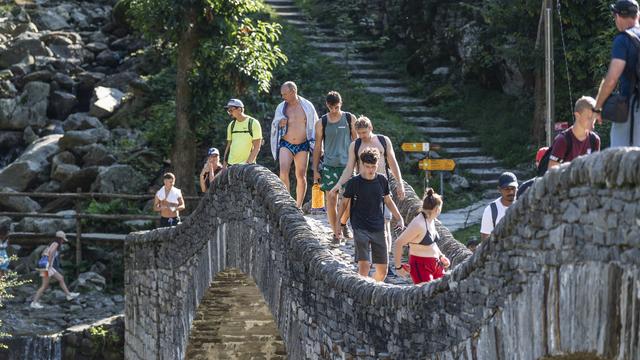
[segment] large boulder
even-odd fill
[[[139,75],[133,72],[129,71],[124,71],[108,76],[97,85],[109,88],[114,88],[124,92],[128,91],[129,87],[129,84],[141,78]]]
[[[71,149],[75,147],[84,145],[93,144],[99,142],[109,141],[111,138],[111,133],[107,129],[103,128],[94,128],[96,129],[79,130],[67,131],[64,135],[60,140],[60,145],[61,149]]]
[[[65,164],[70,164],[75,165],[76,163],[76,159],[72,152],[66,151],[62,151],[54,156],[51,161],[52,169],[55,169],[58,165]]]
[[[85,149],[81,150],[86,154],[82,158],[82,164],[84,167],[91,166],[108,166],[114,164],[116,160],[115,156],[111,154],[107,148],[101,144],[93,144],[89,145],[85,145]]]
[[[69,164],[60,164],[52,169],[51,175],[51,179],[59,181],[59,182],[63,182],[67,180],[81,169],[77,165]]]
[[[116,164],[108,167],[102,167],[96,179],[90,189],[95,192],[108,193],[114,193],[137,194],[144,193],[147,185],[145,179],[142,175],[129,165]]]
[[[24,232],[47,233],[54,233],[55,231],[62,230],[68,232],[75,231],[76,224],[75,211],[71,210],[66,210],[55,213],[65,217],[61,219],[45,218],[37,218],[33,217],[29,218],[25,218],[18,223],[18,228]]]
[[[109,116],[114,113],[121,104],[125,95],[123,92],[117,89],[99,86],[94,89],[94,97],[95,99],[91,105],[89,114],[101,119]]]
[[[63,128],[65,131],[80,130],[84,130],[98,128],[105,128],[98,118],[92,116],[87,113],[75,113],[70,115],[69,115],[63,124]]]
[[[63,183],[59,186],[61,191],[71,191],[75,192],[79,188],[83,191],[90,191],[92,185],[95,181],[99,173],[101,168],[97,166],[89,166],[91,167],[86,167],[75,173]]]
[[[69,286],[75,291],[89,292],[96,291],[102,291],[106,285],[106,281],[104,277],[95,272],[85,272],[78,275],[78,278]]]
[[[0,129],[22,130],[28,126],[40,128],[46,125],[47,121],[47,115],[48,99],[50,88],[49,84],[42,82],[30,82],[25,85],[23,93],[16,99],[0,99]]]
[[[58,143],[62,135],[48,135],[33,142],[18,159],[6,167],[0,170],[0,184],[11,188],[17,191],[25,191],[37,177],[43,173],[48,174],[47,169],[51,157],[59,151]]]
[[[110,50],[111,49],[106,49],[99,53],[96,57],[96,62],[100,65],[108,67],[115,67],[119,64],[122,59],[122,57],[118,52]]]
[[[50,109],[49,113],[52,118],[59,119],[63,119],[67,118],[78,104],[78,101],[75,95],[62,91],[54,91],[50,98]]]
[[[56,30],[60,30],[69,28],[70,26],[66,18],[56,11],[58,9],[44,8],[36,12],[35,22],[40,29]]]
[[[50,56],[53,54],[38,37],[37,34],[31,33],[26,33],[21,35],[8,46],[0,46],[0,68],[8,68],[12,65],[21,62],[26,57],[30,55],[35,56]]]
[[[20,154],[24,148],[25,144],[22,138],[22,131],[0,131],[0,168],[8,164],[17,158]]]
[[[23,196],[10,196],[0,195],[0,209],[11,211],[22,212],[36,212],[41,209],[40,205],[29,197]],[[0,187],[0,192],[17,192],[11,188],[5,187]]]

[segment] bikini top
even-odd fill
[[[431,245],[436,242],[439,238],[439,234],[436,232],[433,234],[429,232],[429,228],[427,222],[426,216],[423,212],[422,214],[425,221],[426,231],[426,233],[424,237],[420,243],[417,244],[428,246]]]

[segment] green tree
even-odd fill
[[[195,193],[196,129],[199,119],[231,94],[238,94],[244,91],[251,82],[257,81],[259,91],[269,91],[273,70],[287,59],[277,44],[281,31],[281,25],[260,19],[261,2],[256,0],[128,0],[133,26],[142,32],[146,38],[161,47],[175,60],[176,72],[176,90],[175,99],[176,115],[175,132],[171,156],[172,167],[177,177],[178,185],[191,194]]]

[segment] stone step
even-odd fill
[[[409,96],[384,96],[383,99],[384,102],[391,105],[398,106],[411,105],[409,106],[417,105],[421,105],[425,103],[426,102],[422,99],[417,98]]]
[[[405,85],[404,83],[399,80],[393,79],[374,79],[360,78],[358,79],[354,79],[355,82],[368,86],[387,87],[404,87]]]
[[[419,117],[408,116],[404,118],[407,122],[428,127],[445,126],[449,125],[452,123],[444,118],[424,116]]]
[[[509,170],[502,168],[467,168],[463,170],[480,180],[487,180],[491,181],[492,180],[494,184],[496,184],[498,177],[504,172]]]
[[[436,134],[439,136],[450,135],[455,136],[459,136],[469,134],[467,130],[462,129],[453,127],[441,127],[437,126],[435,127],[431,126],[429,127],[419,126],[418,129],[423,132],[427,134]]]
[[[302,13],[298,11],[278,11],[277,14],[281,17],[287,19],[305,19],[305,14]]]
[[[359,69],[355,69],[350,71],[350,75],[355,78],[383,79],[393,79],[397,78],[397,74],[386,70]]]
[[[288,12],[299,11],[298,7],[294,5],[280,4],[269,4],[267,1],[267,4],[275,10],[278,14],[281,12]]]
[[[371,93],[383,95],[389,94],[398,95],[402,95],[409,94],[409,90],[403,87],[385,87],[371,86],[367,86],[363,88],[365,89],[365,90]]]
[[[462,167],[467,168],[484,168],[495,167],[499,166],[499,162],[492,157],[486,156],[469,156],[465,157],[462,157],[455,159],[456,164]]]
[[[321,50],[324,55],[336,59],[343,61],[348,60],[349,62],[354,61],[372,61],[371,57],[363,54],[351,51],[350,50],[348,54],[345,50],[345,48],[341,48],[335,47],[336,48]],[[387,69],[381,66],[377,66],[381,69]]]
[[[437,144],[444,148],[446,152],[448,147],[475,147],[479,146],[479,142],[477,138],[471,137],[445,137],[429,136],[432,143]]]
[[[265,0],[265,3],[268,5],[281,5],[281,6],[285,5],[292,6],[296,6],[296,4],[291,0]]]
[[[446,153],[450,157],[455,159],[457,158],[473,156],[482,156],[482,149],[478,147],[455,147],[443,147],[442,152]],[[439,143],[434,142],[432,143],[440,145]]]
[[[410,117],[422,117],[428,115],[432,112],[432,108],[422,105],[417,105],[415,106],[402,106],[398,107],[394,110],[402,115]]]
[[[342,42],[347,42],[347,39],[339,36],[319,35],[313,34],[311,35],[306,36],[307,40],[311,41],[312,42],[323,42],[327,43]]]
[[[297,19],[288,18],[284,18],[285,21],[289,24],[302,28],[308,26],[308,22],[303,20]]]

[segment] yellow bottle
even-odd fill
[[[324,192],[320,189],[320,184],[316,183],[315,183],[312,188],[312,209],[316,210],[323,209],[324,209],[325,205],[324,198]]]

